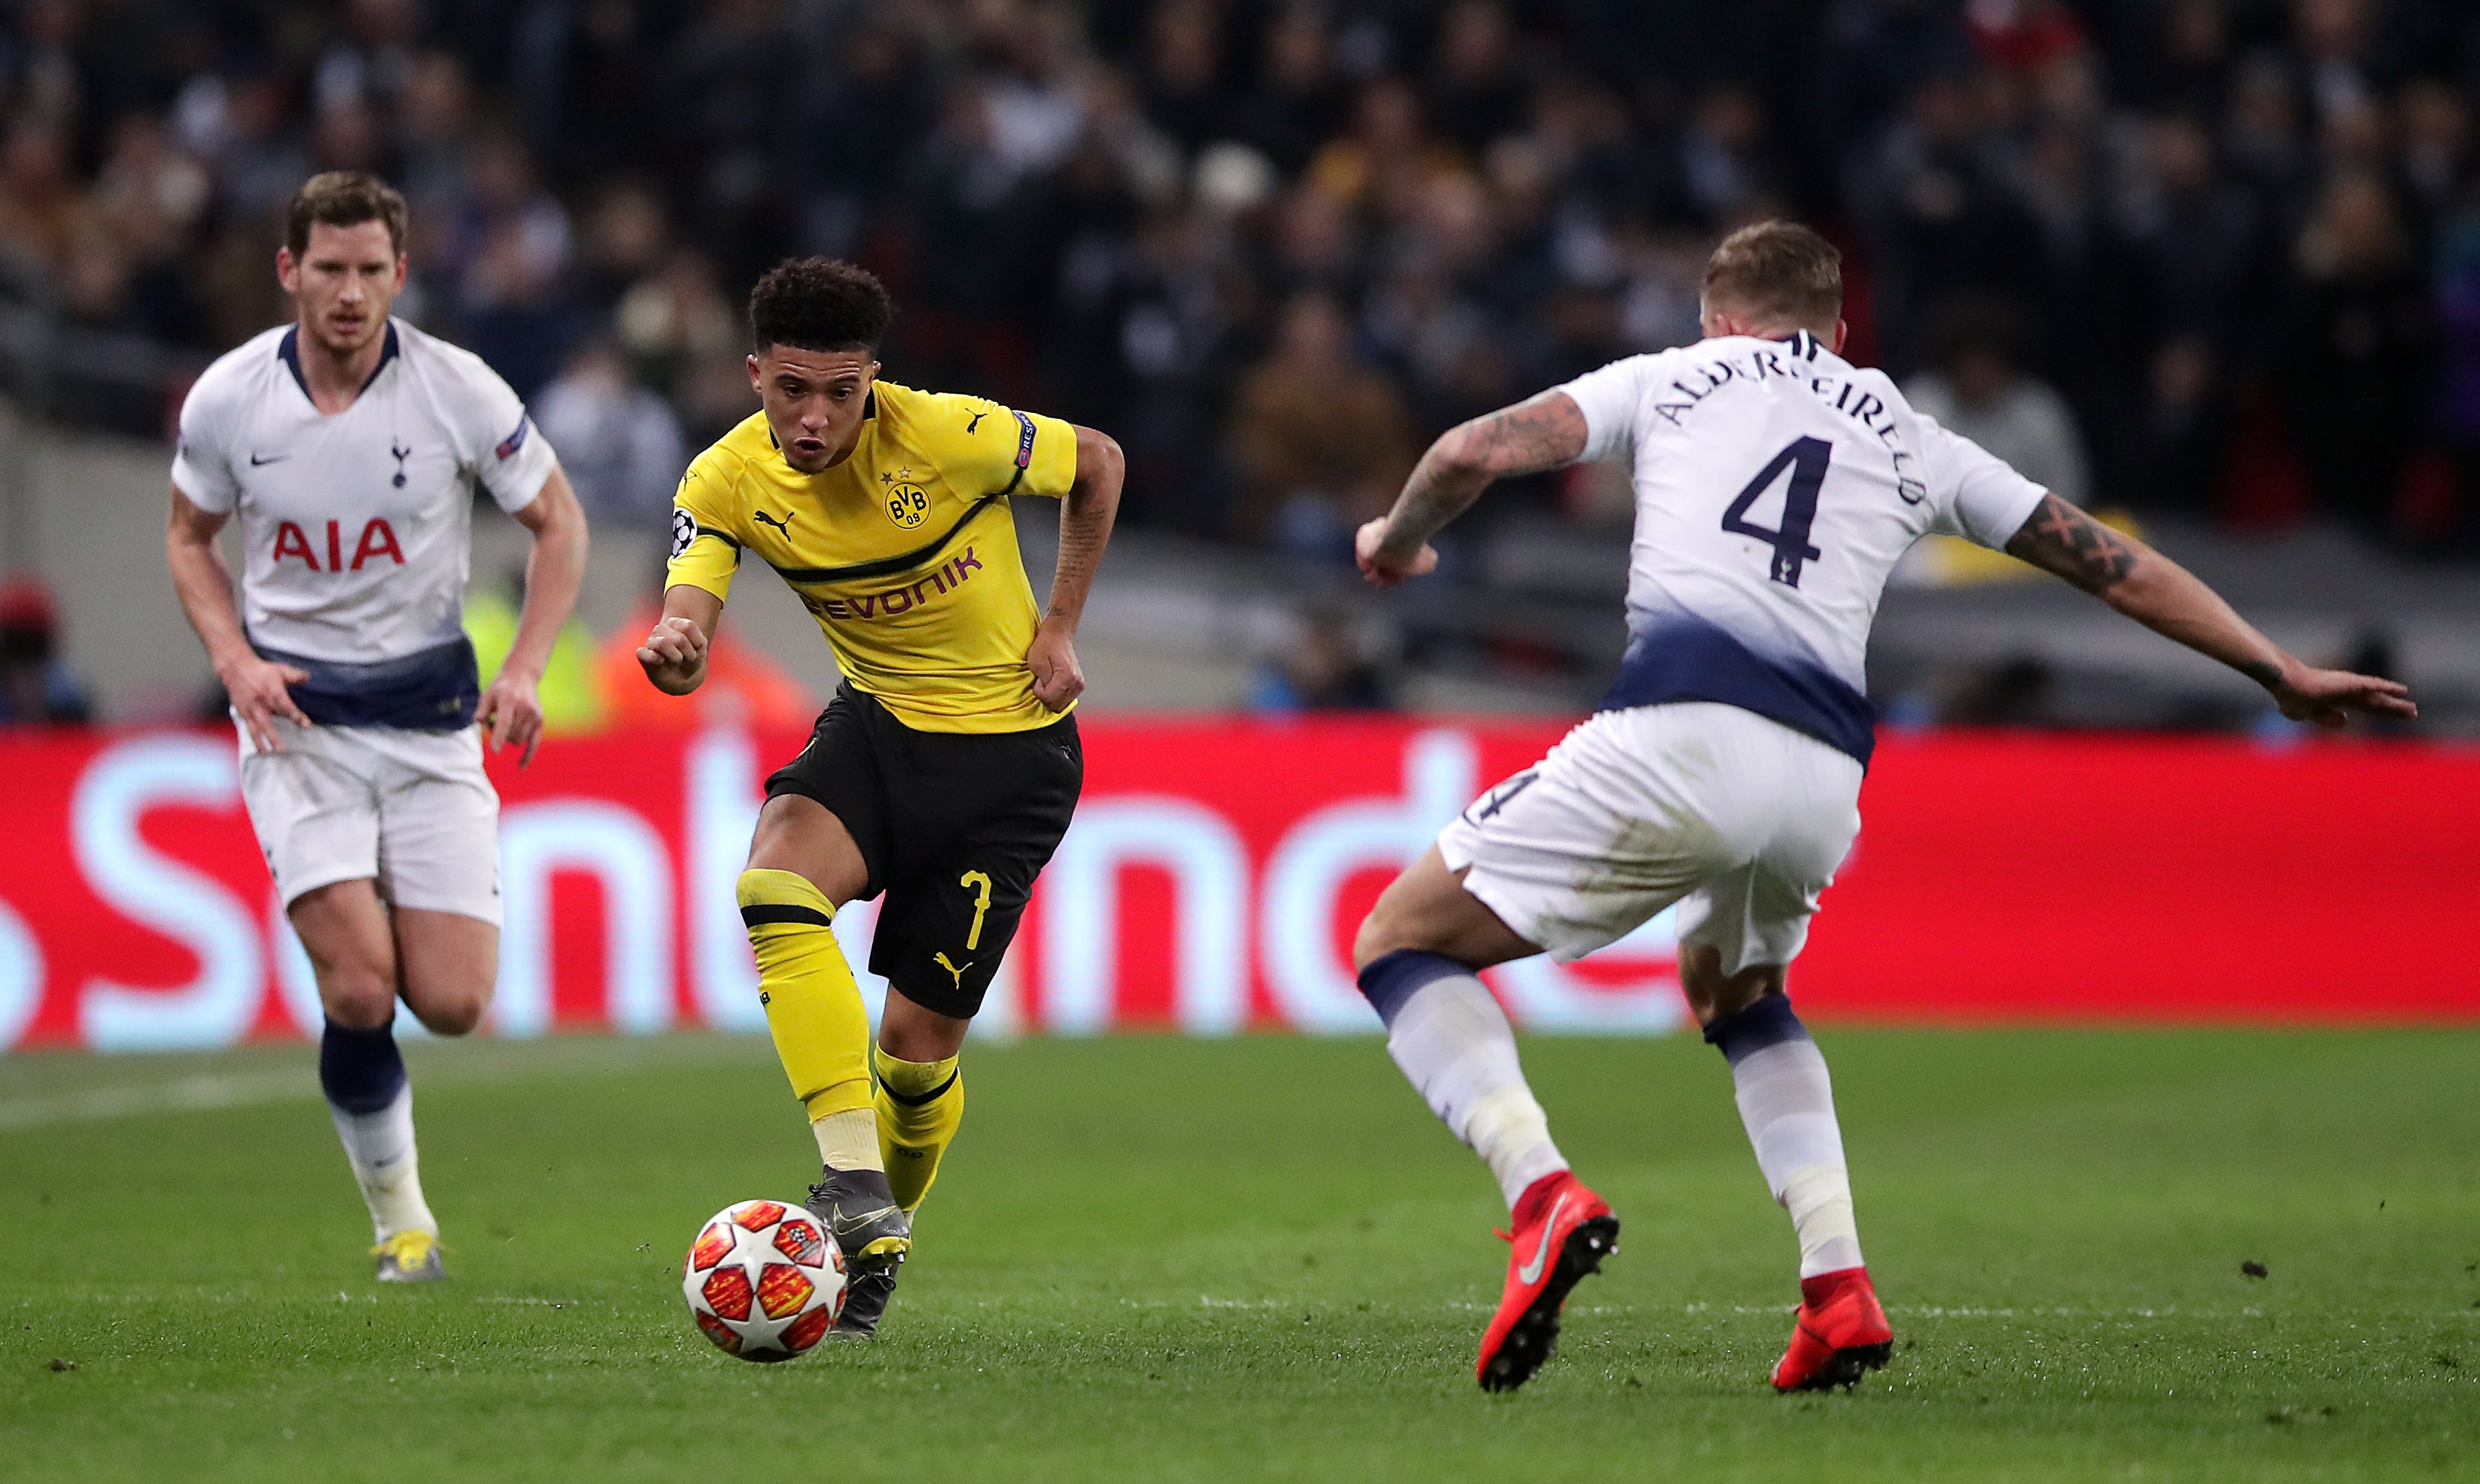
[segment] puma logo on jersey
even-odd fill
[[[943,952],[934,953],[934,960],[942,967],[948,971],[955,983],[955,987],[961,990],[962,974],[973,967],[973,960],[969,960],[960,967],[951,962]]]
[[[755,510],[751,516],[755,522],[775,526],[788,539],[789,535],[788,522],[793,516],[793,512],[788,512],[782,518],[773,517],[762,510]]]
[[[972,435],[977,429],[979,422],[987,416],[987,410],[973,412],[970,416],[967,431],[969,436]]]

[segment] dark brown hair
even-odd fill
[[[375,219],[385,222],[394,252],[402,254],[407,228],[407,209],[403,195],[375,175],[357,171],[328,171],[306,180],[288,206],[286,244],[297,260],[305,253],[313,223],[346,227]]]
[[[847,262],[822,257],[787,259],[764,275],[753,289],[747,309],[754,348],[762,353],[776,345],[812,351],[875,351],[894,316],[896,306],[880,281],[871,273]]]
[[[1813,229],[1776,218],[1742,228],[1723,240],[1709,259],[1702,285],[1705,300],[1785,322],[1785,327],[1821,327],[1839,318],[1844,301],[1839,250]]]

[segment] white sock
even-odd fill
[[[873,1107],[831,1113],[812,1120],[812,1129],[826,1166],[835,1170],[884,1170],[883,1159],[879,1141],[877,1115]]]
[[[1468,971],[1434,978],[1410,992],[1388,1020],[1388,1052],[1439,1118],[1487,1164],[1511,1210],[1528,1185],[1568,1166],[1547,1132],[1546,1116],[1523,1079],[1511,1025],[1487,988]]]
[[[1815,1043],[1792,1021],[1795,1035],[1743,1053],[1732,1060],[1737,1103],[1762,1172],[1775,1198],[1792,1216],[1801,1250],[1800,1277],[1862,1266],[1847,1175],[1826,1064]]]
[[[382,1241],[403,1230],[420,1230],[436,1238],[439,1229],[423,1194],[419,1174],[409,1082],[400,1087],[388,1105],[371,1113],[353,1113],[330,1103],[331,1115],[375,1224],[375,1241]]]

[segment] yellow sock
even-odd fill
[[[866,1015],[856,984],[832,932],[833,906],[809,880],[793,872],[752,868],[739,876],[736,894],[760,971],[760,987],[772,1039],[793,1090],[814,1121],[872,1105],[866,1060],[869,1039]]]
[[[880,1150],[891,1189],[897,1203],[908,1212],[917,1209],[935,1179],[943,1154],[962,1122],[965,1100],[958,1057],[923,1064],[895,1058],[875,1046],[870,1053],[878,1080],[876,1098]]]

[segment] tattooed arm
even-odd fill
[[[1072,641],[1115,520],[1124,475],[1124,457],[1119,445],[1104,433],[1076,425],[1076,473],[1061,509],[1060,538],[1051,597],[1026,658],[1037,698],[1053,712],[1064,710],[1083,690],[1086,684]]]
[[[2133,538],[2109,529],[2074,505],[2050,493],[2004,548],[2011,554],[2057,576],[2156,631],[2244,674],[2270,691],[2285,716],[2337,729],[2355,711],[2409,718],[2417,715],[2406,687],[2394,681],[2309,666],[2274,644],[2192,574]]]
[[[1474,502],[1492,480],[1562,467],[1583,456],[1588,431],[1582,411],[1565,392],[1551,389],[1512,406],[1459,425],[1441,436],[1423,455],[1388,515],[1363,525],[1356,537],[1356,554],[1363,576],[1382,588],[1432,571],[1437,560],[1427,541]]]

